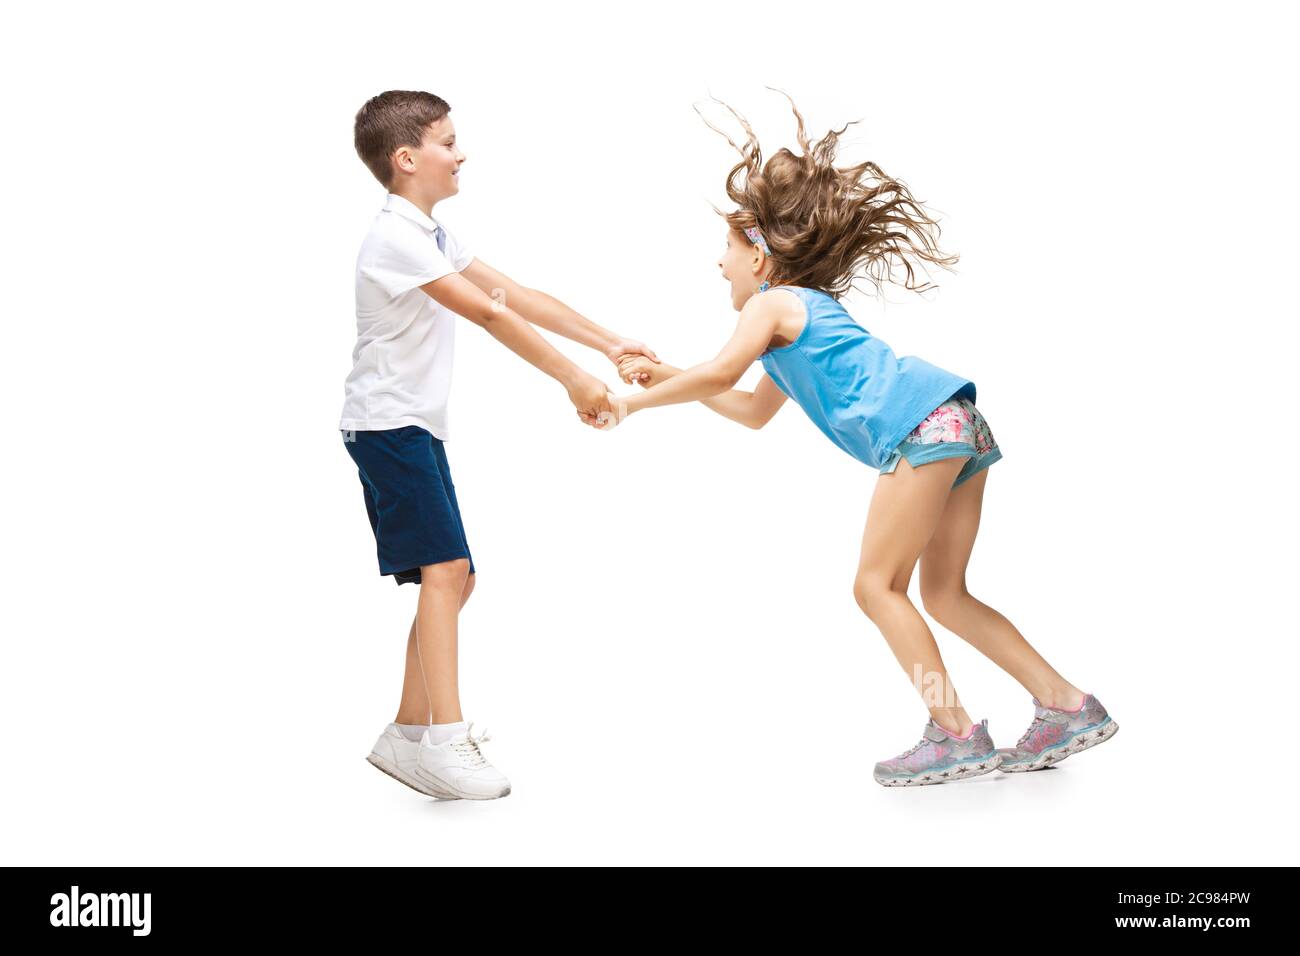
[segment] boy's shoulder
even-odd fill
[[[381,209],[372,218],[361,241],[358,256],[358,264],[390,258],[395,254],[404,258],[423,258],[424,253],[436,250],[433,234],[425,230],[418,224],[387,209]]]
[[[427,282],[467,268],[474,258],[465,243],[454,236],[442,221],[404,210],[395,211],[391,202],[372,219],[357,256],[355,272],[359,305],[373,308]]]
[[[408,246],[412,243],[424,244],[437,241],[442,245],[464,248],[466,244],[459,227],[454,229],[442,218],[425,217],[420,222],[389,207],[379,209],[369,224],[362,244]],[[443,236],[436,235],[440,230]]]
[[[368,240],[372,239],[379,242],[392,242],[415,237],[429,235],[430,231],[406,216],[400,215],[386,207],[378,210],[369,222],[365,237]]]

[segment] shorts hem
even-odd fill
[[[996,462],[1002,459],[1002,453],[999,446],[994,446],[991,450],[985,453],[983,457],[978,459],[975,467],[969,472],[959,476],[952,486],[954,488],[965,482]]]
[[[976,458],[979,454],[974,446],[961,442],[940,442],[920,444],[913,442],[914,448],[910,454],[899,452],[914,467],[937,461],[955,457],[965,457]]]
[[[404,563],[399,567],[394,568],[391,564],[387,570],[382,564],[380,568],[380,576],[393,576],[397,584],[420,582],[420,569],[425,566],[459,560],[466,560],[470,562],[470,574],[477,572],[471,554],[462,551],[431,559],[408,564]]]

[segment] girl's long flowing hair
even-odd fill
[[[802,156],[782,147],[764,163],[761,148],[750,124],[736,110],[716,99],[740,124],[747,137],[742,147],[700,113],[707,126],[724,137],[743,157],[728,173],[725,192],[738,208],[730,214],[717,210],[736,231],[756,226],[766,239],[774,262],[773,283],[815,288],[838,298],[854,287],[855,278],[866,275],[880,292],[884,281],[894,282],[893,266],[900,263],[907,275],[902,287],[920,293],[931,287],[933,283],[914,284],[913,261],[949,268],[959,257],[942,254],[937,245],[940,228],[902,182],[887,175],[872,161],[840,169],[834,162],[839,138],[854,122],[830,131],[815,144],[808,141],[803,118],[791,98],[785,94],[797,121],[797,136]]]

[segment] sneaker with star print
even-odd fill
[[[875,764],[873,778],[883,786],[912,786],[938,784],[983,775],[997,768],[1000,758],[988,732],[986,719],[974,725],[965,736],[958,736],[939,726],[932,718],[925,725],[921,741],[899,756]]]
[[[1071,710],[1047,707],[1034,697],[1035,713],[1033,720],[1014,748],[1006,748],[998,752],[1003,757],[998,770],[1009,773],[1041,770],[1060,762],[1071,755],[1093,747],[1111,738],[1118,731],[1118,726],[1098,700],[1092,694],[1085,694],[1078,708]]]

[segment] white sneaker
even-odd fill
[[[415,773],[422,782],[465,799],[493,799],[507,795],[512,791],[508,779],[488,762],[479,749],[478,744],[491,738],[485,733],[478,737],[472,736],[472,721],[466,731],[439,745],[429,745],[427,731],[419,744]]]
[[[400,782],[425,795],[446,799],[459,799],[456,795],[433,782],[424,780],[415,774],[421,742],[408,740],[394,723],[390,723],[378,740],[367,758],[368,762]]]

